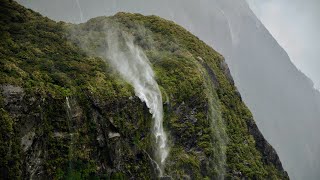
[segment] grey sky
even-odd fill
[[[320,90],[320,59],[320,46],[318,42],[320,42],[320,0],[247,0],[251,8],[266,27],[280,44],[287,52],[293,63],[304,73],[313,80],[316,88]],[[85,0],[57,0],[51,1],[29,0],[19,0],[17,1],[35,10],[56,20],[61,20],[76,23],[82,22],[94,17],[104,15],[113,15],[119,7],[126,7],[122,9],[134,9],[135,12],[139,12],[139,2],[127,1],[126,3],[107,0],[97,0],[92,3]],[[80,9],[77,2],[86,8]],[[154,5],[149,8],[156,8]],[[150,12],[157,11],[155,10],[150,10]],[[99,7],[95,5],[99,3]]]
[[[247,0],[251,8],[266,27],[283,48],[285,49],[293,62],[298,68],[313,80],[317,89],[320,89],[320,70],[319,72],[320,64],[320,24],[320,0]]]

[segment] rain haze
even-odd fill
[[[305,1],[301,0],[247,0],[250,6],[250,7],[278,42],[287,52],[293,63],[314,82],[315,88],[320,89],[320,62],[319,58],[320,48],[319,41],[320,43],[320,22],[318,19],[320,16],[320,1],[316,0],[309,0]],[[144,2],[140,7],[137,2],[130,1],[98,0],[88,2],[83,0],[69,0],[65,1],[61,0],[56,0],[52,1],[46,0],[42,1],[38,0],[18,0],[18,2],[47,16],[56,20],[78,23],[86,21],[94,17],[104,15],[112,15],[116,12],[130,10],[134,12],[149,13],[160,11],[156,6],[150,6],[150,8],[140,8],[146,6]]]
[[[163,0],[159,1],[153,0],[96,0],[92,1],[78,0],[19,0],[18,2],[55,20],[76,23],[84,22],[93,17],[111,15],[121,11],[137,12],[146,15],[154,14],[174,21],[190,31],[218,51],[225,57],[237,86],[243,99],[252,112],[259,128],[268,141],[276,150],[279,155],[285,170],[287,170],[291,179],[320,179],[320,143],[319,139],[320,135],[318,128],[320,127],[320,93],[313,88],[313,81],[316,87],[320,88],[320,71],[317,71],[320,66],[319,56],[320,46],[316,43],[320,41],[319,28],[319,1],[285,0],[270,1],[256,0],[249,0],[249,6],[245,0]],[[304,72],[308,77],[300,72]]]
[[[320,14],[320,1],[316,0],[309,0],[305,1],[301,0],[247,0],[251,8],[266,27],[279,43],[287,52],[294,64],[303,72],[312,79],[317,89],[320,89],[320,62],[319,58],[320,52],[320,45],[317,43],[320,42],[320,20],[319,22]]]

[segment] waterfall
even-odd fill
[[[210,126],[213,133],[213,137],[212,141],[214,148],[215,154],[211,157],[214,161],[214,164],[210,167],[217,172],[217,176],[214,179],[222,180],[225,179],[226,169],[226,151],[228,140],[228,136],[226,130],[226,126],[221,113],[221,103],[215,89],[215,85],[209,71],[210,71],[208,65],[201,57],[197,57],[198,63],[196,64],[204,79],[205,84],[205,93],[207,97],[208,109],[208,113],[207,117],[210,122]]]
[[[72,161],[71,162],[72,158],[72,154],[74,153],[73,150],[74,152],[73,146],[74,140],[72,132],[71,134],[72,130],[72,124],[71,126],[72,120],[72,111],[69,99],[69,97],[66,97],[67,114],[68,126],[68,128],[70,136],[70,140],[68,156],[69,158],[69,167],[68,171],[72,171],[73,170]]]
[[[81,8],[79,0],[76,0],[76,3],[80,13],[80,20],[81,22],[79,23],[83,23],[83,15],[82,8]]]
[[[156,143],[155,161],[157,162],[159,169],[159,177],[163,176],[164,165],[169,152],[167,145],[167,137],[163,127],[163,106],[161,92],[157,83],[155,79],[153,71],[149,61],[147,57],[144,53],[139,47],[135,45],[133,41],[133,37],[126,33],[115,29],[113,29],[108,31],[106,39],[107,46],[106,57],[111,65],[117,70],[124,79],[134,87],[135,94],[139,97],[141,101],[145,102],[151,114],[154,121],[153,124],[153,133],[155,137]]]

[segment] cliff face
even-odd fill
[[[288,172],[291,178],[298,179],[319,179],[320,175],[320,145],[318,128],[320,124],[320,106],[319,91],[315,90],[311,81],[292,64],[286,53],[249,8],[245,0],[202,0],[198,1],[192,0],[172,0],[138,0],[128,1],[110,0],[106,3],[98,0],[80,1],[81,9],[84,13],[84,20],[101,15],[112,15],[120,11],[139,13],[149,15],[153,14],[173,21],[182,26],[212,47],[225,57],[236,85],[242,96],[243,100],[250,109],[260,130],[268,141],[277,151],[284,167]],[[16,0],[31,8],[38,10],[48,17],[69,22],[79,22],[81,16],[76,1],[65,2],[63,8],[51,0],[34,1]]]
[[[99,178],[103,179],[156,178],[157,174],[153,160],[155,148],[153,144],[155,140],[151,133],[152,117],[146,105],[137,98],[132,87],[126,83],[98,52],[104,48],[104,32],[112,24],[116,24],[125,32],[133,36],[135,44],[143,49],[151,64],[162,93],[164,112],[164,125],[169,137],[170,153],[165,165],[165,176],[176,179],[259,178],[284,179],[288,178],[275,151],[263,137],[255,124],[251,114],[241,99],[223,57],[190,33],[173,23],[155,16],[145,16],[134,14],[120,13],[112,17],[101,17],[93,19],[84,24],[76,25],[55,22],[21,6],[12,1],[2,0],[0,8],[1,39],[0,46],[0,82],[1,86],[0,107],[0,154],[2,158],[0,162],[1,179],[39,179],[48,178],[63,179],[74,178],[78,179]]]

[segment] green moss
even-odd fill
[[[18,139],[15,135],[14,128],[14,123],[12,119],[6,111],[2,108],[0,108],[0,162],[0,173],[1,171],[0,178],[3,179],[17,179],[21,178],[22,173],[21,170],[21,165],[20,156],[21,150],[20,143]]]
[[[155,16],[143,16],[138,14],[120,13],[112,17],[101,17],[93,19],[84,24],[76,25],[54,22],[20,6],[13,2],[4,0],[5,6],[0,6],[0,35],[2,40],[0,44],[0,84],[10,84],[23,87],[27,95],[22,102],[31,105],[29,114],[39,114],[36,127],[37,141],[42,143],[44,174],[50,178],[57,179],[125,179],[132,177],[139,179],[149,179],[155,175],[148,155],[154,152],[154,138],[150,132],[152,119],[147,107],[134,94],[133,88],[127,83],[100,57],[96,54],[87,55],[78,45],[90,35],[95,34],[88,47],[92,52],[104,42],[106,22],[113,22],[135,37],[134,42],[144,50],[150,61],[163,96],[164,106],[164,124],[170,140],[170,153],[166,163],[165,173],[177,179],[188,176],[193,179],[214,179],[222,176],[242,179],[234,172],[241,172],[242,177],[250,179],[282,179],[286,177],[271,164],[265,164],[252,136],[248,131],[246,122],[252,118],[251,113],[241,100],[234,85],[228,78],[221,66],[224,60],[222,56],[190,33],[174,23]],[[20,124],[14,124],[21,120],[9,114],[7,108],[0,103],[1,142],[0,153],[2,158],[0,164],[2,175],[13,179],[21,177],[22,172],[26,171],[21,165],[20,159],[26,162],[26,156],[21,151],[19,138]],[[116,139],[108,138],[109,131],[119,133],[120,137]],[[72,41],[68,38],[70,30],[77,30],[74,35],[78,38]],[[73,108],[68,109],[66,102],[67,96]],[[98,140],[98,135],[104,138],[102,146]],[[27,100],[32,97],[36,100],[32,103]]]

